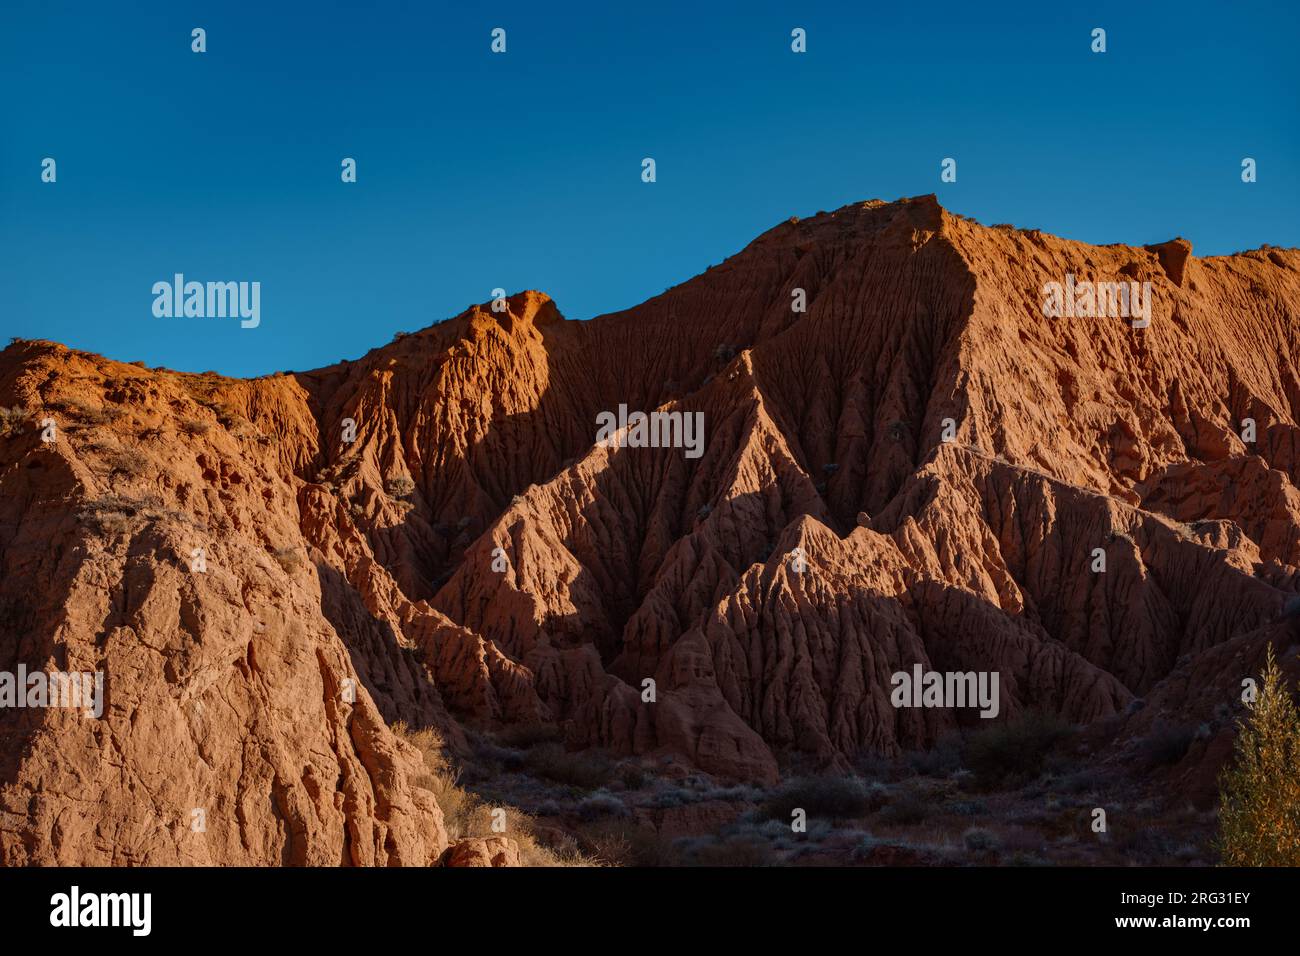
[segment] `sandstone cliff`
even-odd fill
[[[1187,675],[1209,667],[1227,689],[1249,672],[1265,641],[1295,643],[1287,607],[1299,570],[1300,251],[1270,249],[1199,259],[1186,243],[1101,247],[963,220],[929,198],[857,205],[773,228],[726,262],[638,307],[584,322],[567,321],[544,294],[519,293],[502,313],[485,304],[332,368],[244,381],[131,366],[45,342],[17,342],[0,354],[0,406],[16,408],[0,445],[0,666],[105,672],[104,719],[58,710],[0,710],[0,858],[6,863],[433,864],[448,848],[439,807],[418,781],[419,758],[387,725],[435,726],[455,748],[463,728],[558,722],[572,747],[673,756],[715,775],[770,785],[793,754],[839,769],[856,755],[928,746],[966,716],[891,707],[889,675],[919,662],[929,669],[999,671],[1004,715],[1043,709],[1080,724],[1126,711],[1137,697],[1195,710],[1222,700],[1186,690]],[[1129,318],[1045,318],[1041,289],[1066,277],[1151,283],[1151,325],[1136,329]],[[619,408],[704,413],[704,452],[596,445],[596,416]]]

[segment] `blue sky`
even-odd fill
[[[169,368],[251,375],[331,364],[489,299],[493,288],[545,290],[571,319],[629,307],[719,262],[775,223],[860,200],[934,193],[952,211],[1094,242],[1148,243],[1183,234],[1201,255],[1300,243],[1300,86],[1294,50],[1300,19],[1296,3],[944,4],[789,3],[485,4],[477,11],[435,2],[199,3],[66,3],[4,0],[0,31],[0,330]],[[193,279],[261,282],[261,326],[243,330],[236,319],[155,319],[151,286],[180,272]],[[340,182],[341,158],[357,158],[358,183]],[[507,29],[507,54],[490,53],[491,28]],[[942,158],[958,159],[958,182],[940,183]],[[1240,182],[1244,156],[1258,160],[1258,183]],[[790,52],[792,28],[807,29],[808,53]],[[41,183],[41,159],[57,159],[58,183]],[[191,53],[191,28],[206,28],[208,52]],[[1107,29],[1107,53],[1090,52],[1092,28]],[[655,157],[658,182],[641,183],[641,159]]]

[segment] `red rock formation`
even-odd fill
[[[57,711],[0,711],[0,850],[6,863],[283,863],[433,864],[448,844],[433,797],[417,785],[418,761],[385,724],[435,725],[457,747],[460,723],[561,722],[572,746],[674,756],[719,776],[774,783],[782,757],[798,751],[838,768],[859,754],[925,746],[972,714],[891,706],[889,675],[912,667],[1000,672],[1003,715],[1043,708],[1080,723],[1123,711],[1137,696],[1201,706],[1163,693],[1169,682],[1253,633],[1293,643],[1291,624],[1277,624],[1300,564],[1297,477],[1300,252],[1270,249],[1202,260],[1180,239],[1154,247],[1091,246],[1030,231],[983,228],[924,199],[857,205],[773,228],[724,263],[630,311],[569,323],[544,294],[520,293],[499,313],[483,305],[337,367],[246,381],[142,369],[41,342],[18,342],[0,354],[0,404],[30,411],[0,443],[0,667],[104,670],[108,701],[101,722]],[[672,449],[597,446],[597,414],[627,408],[704,413],[707,440],[698,459]],[[1043,287],[1066,279],[1150,282],[1153,319],[1044,317]],[[190,571],[192,549],[205,548],[207,572]],[[205,809],[206,833],[190,830],[192,809]],[[54,443],[41,442],[39,421],[57,423]]]
[[[488,868],[517,867],[521,865],[517,844],[512,840],[502,837],[476,838],[459,841],[448,848],[442,858],[442,865],[449,867],[484,867]]]

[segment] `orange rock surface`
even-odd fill
[[[1299,570],[1300,251],[1271,249],[1199,259],[1186,243],[1096,246],[964,220],[926,198],[856,205],[772,228],[727,261],[635,308],[584,322],[567,321],[545,294],[521,292],[499,313],[486,304],[335,367],[247,380],[149,370],[43,342],[17,342],[0,354],[0,405],[25,409],[0,442],[0,669],[104,671],[107,703],[100,721],[64,710],[0,710],[0,859],[9,864],[214,864],[503,865],[518,854],[473,843],[451,849],[433,794],[417,785],[420,757],[387,728],[394,720],[437,728],[454,748],[463,727],[559,722],[571,746],[674,757],[720,777],[771,785],[792,753],[841,769],[856,755],[927,746],[974,713],[892,707],[889,675],[912,667],[999,672],[1003,716],[1038,708],[1082,723],[1125,711],[1138,696],[1195,711],[1239,683],[1266,642],[1294,643],[1284,609]],[[1128,318],[1045,318],[1041,289],[1066,278],[1151,283],[1151,325],[1135,329]],[[704,413],[704,452],[596,445],[598,413],[628,409]]]

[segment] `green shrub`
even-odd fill
[[[1057,716],[1030,712],[1014,719],[973,732],[965,742],[963,762],[975,775],[977,783],[983,787],[1018,786],[1037,776],[1041,771],[1044,759],[1051,748],[1071,731],[1069,725]]]
[[[1248,717],[1240,722],[1233,762],[1220,777],[1220,834],[1217,845],[1225,866],[1300,866],[1300,717],[1285,686],[1270,645],[1257,699],[1248,705]]]

